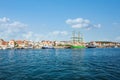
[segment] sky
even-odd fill
[[[120,42],[120,0],[0,0],[0,38],[5,40],[9,40],[13,39],[18,40],[30,40],[34,41],[49,40],[55,40],[62,41],[66,40],[67,41],[71,40],[72,35],[72,31],[80,31],[80,33],[84,36],[84,40],[85,42],[94,41],[116,41]]]

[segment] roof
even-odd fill
[[[14,41],[18,44],[23,44],[24,42],[20,40]]]
[[[8,45],[8,42],[4,41],[3,40],[2,45]]]

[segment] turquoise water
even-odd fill
[[[107,48],[99,49],[96,48],[92,49],[81,49],[83,50],[77,49],[49,49],[23,50],[0,50],[0,80],[120,80],[120,48]]]

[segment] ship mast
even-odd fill
[[[81,33],[81,42],[83,42],[83,35]]]
[[[80,30],[78,33],[78,42],[82,41],[80,39]]]
[[[73,31],[72,36],[72,42],[75,43],[75,31]]]
[[[79,42],[83,42],[83,35],[79,32],[81,31],[75,32],[74,30],[72,33],[72,42],[74,43]]]

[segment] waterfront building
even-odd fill
[[[6,49],[8,46],[8,42],[3,40],[4,39],[0,39],[0,48],[2,49]]]
[[[47,40],[49,41],[42,40],[44,41],[42,41],[40,42],[44,45],[42,46],[53,46],[54,44],[54,42],[52,41]]]
[[[106,41],[94,41],[87,43],[89,44],[94,42],[96,46],[101,48],[104,47],[115,47],[115,46],[119,47],[120,45],[120,43],[118,42]]]
[[[20,40],[16,40],[18,41],[15,41],[17,45],[16,47],[19,48],[24,48],[25,46],[25,45],[24,41]]]
[[[24,46],[24,48],[27,48],[29,43],[27,40],[23,40]]]
[[[14,40],[10,40],[8,43],[8,46],[11,48],[15,48],[15,41]]]

